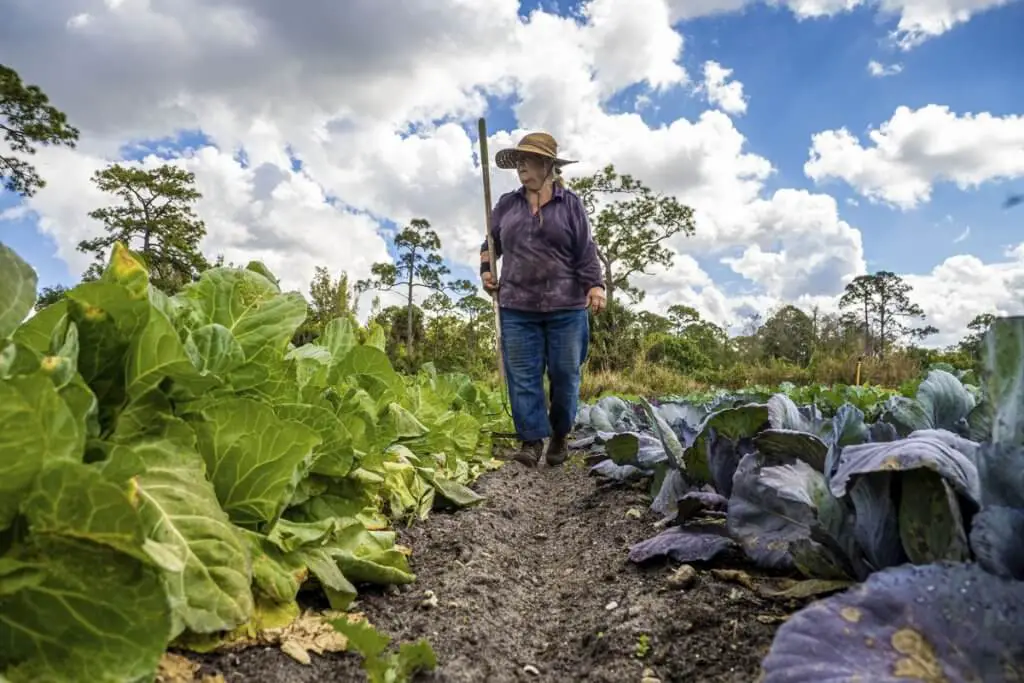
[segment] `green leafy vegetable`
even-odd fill
[[[205,649],[299,614],[295,599],[304,587],[323,591],[334,609],[347,609],[361,585],[413,582],[407,550],[396,544],[389,518],[426,515],[436,505],[464,507],[483,500],[468,485],[491,465],[488,430],[509,428],[496,393],[464,376],[428,372],[406,379],[391,368],[378,332],[363,346],[350,319],[332,320],[317,343],[296,348],[289,343],[308,310],[300,294],[281,292],[272,273],[256,262],[245,269],[213,268],[172,298],[152,287],[142,262],[118,243],[101,278],[72,288],[64,300],[24,320],[35,300],[35,274],[11,251],[0,246],[0,533],[0,677],[13,682],[62,680],[110,681],[151,680],[168,643]],[[395,655],[368,657],[368,671],[382,680],[402,680],[435,661],[424,643],[402,646]]]

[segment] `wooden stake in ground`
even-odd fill
[[[485,118],[481,117],[478,123],[478,133],[480,148],[480,158],[483,181],[485,212],[485,224],[489,263],[493,282],[498,283],[498,268],[495,251],[491,222],[492,203],[489,167],[489,157],[487,143],[487,131]],[[504,393],[505,377],[502,349],[500,317],[500,308],[497,293],[491,292],[495,321],[496,358],[498,367],[499,383],[499,389]]]

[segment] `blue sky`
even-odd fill
[[[892,270],[899,273],[926,274],[953,254],[971,253],[987,263],[1004,259],[1007,247],[1020,242],[1024,209],[1006,211],[1000,206],[1009,193],[1024,191],[1024,177],[963,191],[947,182],[935,182],[930,200],[909,211],[870,202],[842,179],[816,184],[803,172],[814,133],[845,127],[867,147],[866,132],[888,121],[900,105],[915,109],[931,104],[946,105],[957,115],[987,112],[997,117],[1024,114],[1024,89],[1019,71],[1024,65],[1024,1],[974,15],[969,21],[908,51],[900,51],[886,38],[897,25],[898,16],[881,16],[873,4],[827,18],[800,20],[787,8],[752,3],[741,11],[702,17],[676,24],[685,41],[681,62],[695,83],[700,83],[702,64],[711,59],[732,70],[732,78],[742,82],[748,105],[746,114],[732,116],[734,125],[747,140],[745,151],[767,158],[776,170],[764,187],[764,195],[785,187],[832,195],[838,203],[841,218],[861,231],[868,270]],[[663,93],[648,93],[643,85],[633,85],[607,102],[608,111],[633,111],[638,93],[651,97],[653,106],[640,110],[647,124],[653,128],[683,117],[694,121],[711,105],[690,87],[674,87]],[[0,238],[25,256],[39,271],[41,285],[72,284],[77,277],[54,254],[57,245],[39,232],[34,218],[0,222]],[[122,157],[132,161],[154,151],[171,156],[212,141],[202,130],[170,131],[161,140],[124,141]],[[699,264],[729,294],[757,289],[718,261],[719,256],[699,258]],[[512,98],[489,100],[488,121],[491,130],[516,128]],[[524,17],[537,7],[570,15],[578,2],[528,0],[520,5]],[[871,77],[866,66],[873,60],[886,64],[899,62],[903,72],[886,78]],[[0,192],[0,211],[16,206],[20,199]],[[474,278],[471,268],[453,265],[453,276]],[[476,142],[475,120],[465,123],[466,133]],[[744,246],[736,244],[727,253],[737,256]],[[382,226],[382,234],[391,234],[392,224]],[[0,63],[5,61],[4,48],[0,47]]]
[[[748,112],[736,125],[747,136],[751,150],[770,159],[778,171],[768,186],[825,190],[841,201],[857,196],[839,181],[816,187],[803,173],[812,134],[823,130],[844,127],[858,137],[889,119],[900,104],[915,108],[932,103],[945,104],[958,114],[987,111],[997,115],[1024,113],[1024,89],[1019,87],[1024,56],[1024,4],[1019,3],[985,13],[905,54],[886,46],[884,38],[896,22],[880,24],[874,12],[864,8],[832,18],[797,21],[790,12],[757,5],[742,14],[700,19],[683,25],[692,72],[698,60],[714,59],[733,69],[751,100]],[[860,201],[860,207],[842,206],[842,217],[862,230],[869,268],[923,273],[948,256],[968,250],[984,260],[998,259],[1020,225],[1020,217],[1000,209],[1010,188],[1024,186],[1020,181],[963,192],[950,184],[937,185],[931,202],[908,213]],[[899,61],[905,68],[899,75],[883,78],[870,77],[866,67],[870,59],[885,63]],[[953,243],[968,224],[972,228],[968,239],[958,244]]]
[[[52,239],[39,232],[35,221],[31,217],[22,219],[5,221],[0,232],[0,241],[13,249],[36,269],[40,287],[62,284],[66,286],[73,284],[75,280],[64,262],[54,256],[56,245]],[[19,198],[0,189],[0,213],[20,204]]]

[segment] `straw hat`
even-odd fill
[[[523,137],[515,147],[500,150],[496,155],[495,160],[497,167],[503,169],[516,169],[519,155],[528,154],[541,156],[553,160],[556,166],[563,166],[577,162],[558,158],[558,145],[553,136],[543,132],[533,132]]]

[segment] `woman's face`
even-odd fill
[[[534,191],[538,191],[542,187],[547,174],[547,161],[542,157],[533,155],[523,154],[518,158],[517,168],[520,182],[529,190]]]

